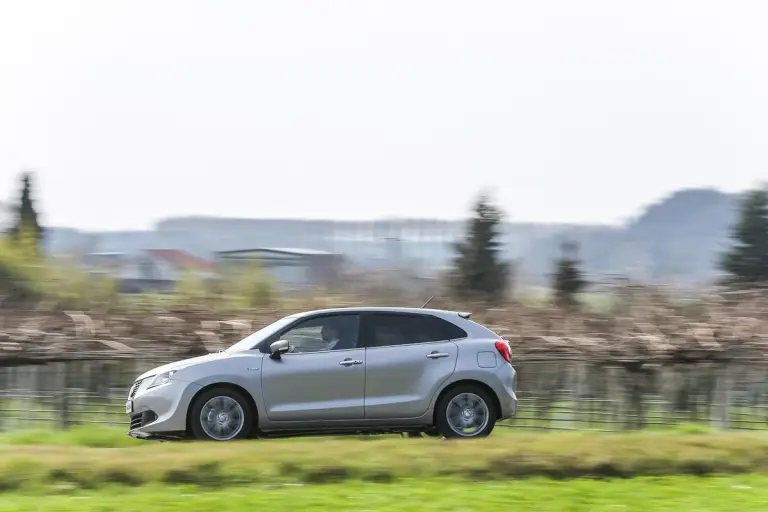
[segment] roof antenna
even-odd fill
[[[435,297],[436,296],[431,296],[421,307],[421,308],[425,308]]]

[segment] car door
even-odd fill
[[[311,317],[301,321],[275,336],[274,341],[284,339],[290,341],[291,351],[276,359],[265,357],[262,369],[261,384],[266,416],[272,421],[288,421],[295,422],[337,420],[359,420],[364,419],[365,349],[358,346],[360,318],[358,314],[334,314]],[[330,348],[324,337],[327,331],[334,328],[339,332],[338,342]]]
[[[399,313],[373,313],[364,315],[362,334],[366,350],[365,419],[416,418],[427,412],[431,399],[438,388],[455,371],[458,355],[458,346],[448,338],[449,329],[440,329],[441,319],[427,314],[422,315]]]

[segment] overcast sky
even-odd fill
[[[768,3],[761,1],[644,0],[478,1],[278,1],[0,0],[0,199],[14,198],[20,170],[37,169],[39,204],[46,224],[94,229],[143,228],[166,216],[191,214],[246,217],[371,218],[390,216],[461,218],[480,189],[490,190],[511,219],[527,221],[616,222],[634,214],[643,206],[680,187],[712,186],[734,192],[768,178]]]

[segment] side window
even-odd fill
[[[291,348],[290,353],[304,353],[357,348],[359,320],[359,315],[335,315],[309,319],[291,328],[282,334],[279,339],[289,341]]]
[[[372,319],[372,338],[370,346],[377,347],[433,342],[466,337],[466,332],[454,325],[429,315],[385,314],[373,314]]]

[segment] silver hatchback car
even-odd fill
[[[491,433],[497,420],[513,417],[517,408],[516,381],[509,344],[490,330],[469,319],[471,314],[431,309],[355,307],[314,311],[284,317],[256,332],[222,352],[184,360],[150,370],[139,377],[130,389],[125,411],[130,415],[130,436],[141,438],[195,438],[222,441],[252,437],[376,433],[422,433],[450,438],[484,437]]]

